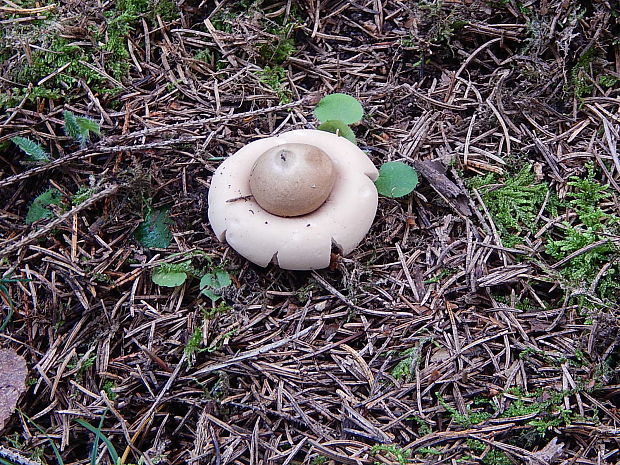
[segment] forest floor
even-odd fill
[[[128,464],[541,464],[611,464],[620,461],[620,84],[620,6],[616,0],[481,0],[403,1],[394,0],[212,1],[81,0],[50,2],[2,0],[0,14],[0,347],[14,349],[28,361],[27,389],[0,436],[0,445],[24,459],[51,464],[119,463]],[[335,257],[329,270],[297,272],[253,265],[216,239],[205,216],[211,176],[222,160],[252,140],[297,128],[316,128],[313,109],[322,96],[336,92],[351,94],[361,102],[367,114],[354,128],[359,145],[377,165],[400,160],[417,168],[421,180],[414,193],[400,199],[381,198],[370,234],[351,255]],[[102,134],[78,141],[64,122],[67,113],[87,125],[86,117],[100,124]],[[37,143],[25,151],[10,140],[18,135]],[[160,286],[163,273],[181,281],[177,287]]]

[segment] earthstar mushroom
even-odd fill
[[[346,256],[358,245],[371,227],[377,209],[377,192],[373,181],[377,178],[378,172],[366,154],[348,140],[327,132],[315,130],[294,130],[280,135],[251,142],[223,162],[213,175],[208,196],[208,215],[213,230],[220,241],[225,242],[250,261],[264,267],[274,260],[282,269],[299,270],[321,269],[329,266],[333,244]],[[277,198],[284,199],[288,205],[276,202],[275,210],[272,204]],[[311,193],[298,196],[296,190],[305,189]],[[312,197],[308,204],[300,206],[300,199],[305,201]],[[289,202],[294,195],[296,199],[292,208]],[[324,186],[328,186],[333,175],[331,191]],[[282,154],[286,160],[278,159]]]
[[[275,215],[288,217],[299,216],[312,212],[321,206],[329,196],[333,187],[336,177],[334,165],[327,154],[313,145],[294,143],[287,143],[275,147],[262,154],[255,163],[250,174],[249,180],[251,193],[259,205],[266,211]]]

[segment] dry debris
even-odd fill
[[[37,452],[46,463],[56,463],[50,440],[58,447],[65,463],[89,463],[94,443],[99,463],[109,463],[108,446],[75,420],[99,426],[124,463],[294,464],[562,463],[580,465],[616,464],[620,456],[620,301],[617,286],[620,203],[620,51],[617,1],[359,0],[151,2],[157,10],[121,17],[120,9],[141,1],[101,2],[86,0],[44,9],[34,2],[9,3],[0,12],[2,35],[0,149],[0,324],[14,307],[0,342],[25,354],[33,381],[18,406],[29,418],[9,422],[0,443],[25,457]],[[398,159],[415,165],[425,181],[405,200],[381,199],[377,219],[366,241],[348,257],[335,256],[331,269],[306,273],[255,267],[218,242],[206,221],[206,199],[211,175],[221,160],[255,138],[315,125],[311,112],[321,95],[339,90],[360,99],[368,115],[355,129],[359,144],[377,164]],[[133,236],[148,211],[169,209],[173,235],[169,248],[145,249]],[[65,109],[100,121],[104,137],[81,149],[62,133],[62,114]],[[234,285],[222,290],[222,306],[203,295],[193,272],[216,267],[230,272]],[[33,198],[51,187],[63,194],[54,217],[28,226],[24,221]],[[17,134],[37,141],[56,158],[45,165],[31,164],[8,140]],[[189,278],[176,289],[154,285],[150,273],[162,264],[185,263]],[[573,177],[591,179],[605,191],[592,211],[579,210]],[[509,188],[537,199],[523,217],[509,214]],[[573,232],[591,231],[594,239],[568,249]],[[125,20],[135,17],[120,40],[109,46]],[[579,272],[574,263],[593,268],[581,281],[572,279]],[[596,214],[603,229],[585,225]],[[68,73],[79,76],[73,81],[57,81]]]

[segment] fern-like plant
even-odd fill
[[[70,111],[66,110],[63,112],[64,118],[64,128],[65,134],[73,139],[80,144],[81,147],[85,147],[90,140],[90,134],[93,133],[100,136],[100,127],[98,123],[88,118],[76,116]]]
[[[10,140],[21,149],[27,156],[29,161],[44,162],[49,162],[50,160],[49,154],[37,143],[27,138],[19,136],[15,136]]]

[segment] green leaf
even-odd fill
[[[90,132],[100,135],[100,127],[98,123],[88,118],[82,117],[77,117],[70,111],[66,110],[63,112],[64,118],[64,126],[65,134],[81,144],[81,146],[85,146],[90,139]]]
[[[148,248],[167,248],[172,238],[172,234],[169,227],[171,220],[167,210],[154,210],[147,213],[143,222],[138,227],[134,233],[135,237],[142,246]]]
[[[228,272],[220,268],[215,268],[212,273],[207,273],[201,278],[200,285],[201,293],[205,295],[215,302],[220,299],[220,290],[232,284],[231,278]]]
[[[349,126],[343,122],[339,120],[330,120],[322,123],[318,128],[320,130],[336,134],[347,139],[348,140],[357,145],[355,134]]]
[[[57,188],[50,188],[35,198],[29,208],[25,220],[26,224],[31,224],[39,220],[46,218],[50,218],[54,216],[53,212],[47,208],[51,205],[60,205],[62,201],[62,194]]]
[[[24,137],[17,136],[10,139],[16,145],[28,156],[29,160],[34,161],[45,162],[49,162],[50,160],[48,153],[37,143],[29,139]]]
[[[404,196],[412,192],[418,183],[418,177],[417,173],[413,168],[406,164],[401,162],[387,162],[380,167],[379,176],[375,182],[378,191],[381,195],[392,198],[396,198]]]
[[[153,271],[152,278],[153,283],[165,287],[176,287],[182,285],[186,280],[188,276],[186,272],[180,271],[172,271],[160,266]]]
[[[80,143],[84,142],[83,141],[82,134],[80,128],[77,123],[75,115],[70,111],[66,110],[63,112],[64,120],[64,131],[67,136],[70,137]]]
[[[101,134],[100,125],[95,121],[89,118],[83,117],[76,117],[76,121],[82,132],[87,131],[100,135]]]
[[[336,93],[325,96],[320,101],[314,111],[316,118],[322,122],[337,120],[347,124],[351,124],[359,122],[362,118],[364,114],[362,106],[354,97],[340,93]]]

